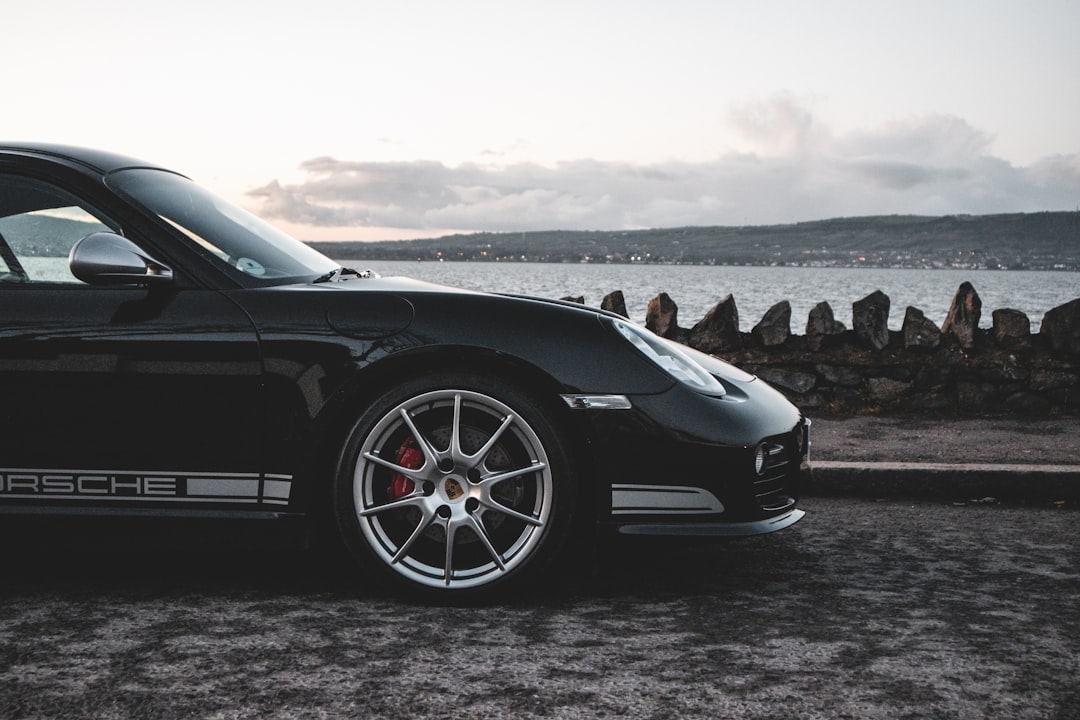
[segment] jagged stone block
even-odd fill
[[[818,302],[809,313],[805,333],[808,343],[813,350],[820,350],[827,338],[845,333],[846,328],[843,323],[835,320],[832,308],[828,302]]]
[[[791,334],[790,326],[791,312],[791,306],[789,301],[783,300],[770,308],[765,314],[760,322],[752,329],[751,334],[759,343],[767,347],[773,347],[781,345],[787,341]]]
[[[965,281],[959,287],[941,330],[943,335],[950,335],[956,338],[962,348],[968,349],[973,347],[975,343],[975,338],[981,316],[981,300],[971,283]]]
[[[674,339],[679,336],[678,317],[678,305],[665,293],[661,293],[649,301],[646,312],[646,328],[662,337]]]
[[[610,293],[604,297],[601,303],[601,309],[621,315],[628,318],[628,314],[625,301],[624,294],[620,289]]]
[[[889,344],[888,320],[891,301],[882,291],[878,290],[853,304],[853,329],[862,342],[875,350],[882,350]]]
[[[690,330],[689,344],[696,349],[709,353],[716,353],[739,349],[742,345],[742,339],[739,330],[739,321],[737,308],[733,296],[729,294],[706,313],[705,317]]]
[[[995,342],[1001,345],[1011,345],[1028,339],[1031,331],[1030,321],[1027,315],[1019,310],[1005,308],[992,311],[993,326],[992,331]]]
[[[933,321],[927,318],[921,310],[909,306],[906,310],[902,331],[905,348],[937,348],[941,341],[941,331]]]
[[[1051,347],[1056,351],[1062,351],[1074,354],[1080,354],[1080,297],[1070,302],[1054,308],[1046,313],[1040,328],[1040,334],[1049,339]]]

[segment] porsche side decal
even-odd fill
[[[75,500],[130,500],[152,502],[223,503],[288,505],[293,476],[277,474],[151,471],[0,469],[0,498]]]

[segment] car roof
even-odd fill
[[[59,144],[43,143],[10,143],[0,142],[0,155],[17,155],[51,159],[82,166],[103,174],[123,168],[140,167],[165,169],[158,165],[115,153],[93,149]]]

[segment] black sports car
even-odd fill
[[[466,291],[344,268],[168,169],[108,153],[51,145],[0,146],[0,514],[172,517],[294,519],[335,528],[356,559],[415,589],[452,596],[490,590],[558,567],[567,549],[599,527],[626,534],[736,536],[777,531],[798,521],[798,477],[808,444],[807,419],[766,383],[711,357],[658,337],[619,316],[565,302]]]

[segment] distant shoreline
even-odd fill
[[[394,241],[323,241],[307,243],[322,252],[338,259],[464,262],[514,262],[655,265],[839,268],[1080,271],[1080,212],[1045,212],[995,215],[905,216],[881,216],[833,219],[786,225],[730,227],[691,227],[622,231],[546,231],[460,234],[427,239]]]
[[[972,265],[935,266],[872,265],[868,264],[834,265],[820,265],[778,264],[770,265],[746,263],[661,262],[596,261],[546,260],[503,258],[488,259],[462,258],[412,259],[369,254],[344,255],[339,252],[333,252],[335,242],[307,243],[329,257],[339,260],[389,261],[400,262],[474,264],[480,263],[491,264],[503,263],[516,264],[547,264],[556,265],[579,264],[604,265],[714,267],[777,267],[821,269],[927,270],[935,271],[969,270],[983,272],[1044,272],[1057,273],[1080,272],[1080,267],[988,267]]]

